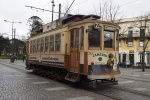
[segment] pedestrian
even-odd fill
[[[25,59],[25,54],[23,57],[23,63]]]

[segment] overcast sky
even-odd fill
[[[40,17],[43,21],[43,23],[47,23],[51,21],[52,18],[51,17],[52,14],[50,12],[42,11],[37,10],[29,8],[30,7],[25,7],[25,5],[30,6],[51,10],[52,8],[51,0],[0,0],[0,25],[1,23],[0,32],[0,36],[2,33],[6,33],[2,35],[5,37],[8,37],[8,35],[10,39],[12,35],[12,23],[6,22],[3,21],[6,20],[7,20],[11,22],[13,21],[16,22],[22,22],[21,24],[17,23],[14,24],[14,28],[16,29],[16,38],[21,39],[22,39],[22,36],[27,36],[27,34],[29,31],[29,27],[27,24],[27,20],[32,16],[36,16]],[[150,12],[150,0],[112,0],[113,2],[113,4],[121,6],[121,10],[124,14],[124,17],[133,17],[141,15],[143,13]],[[95,8],[99,9],[98,8],[98,6],[100,2],[100,0],[75,0],[71,8],[71,12],[74,14],[80,12],[78,13],[85,14],[92,14],[95,12]],[[64,8],[67,3],[70,5],[73,0],[54,0],[55,4],[55,8],[54,8],[57,13],[58,10],[58,6],[60,2],[62,5],[62,13],[64,10]],[[57,19],[58,14],[54,14],[54,20]]]

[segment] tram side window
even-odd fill
[[[100,47],[100,29],[95,29],[94,26],[90,26],[89,29],[88,39],[89,41],[89,47]]]
[[[85,46],[84,45],[84,27],[81,27],[81,47]]]
[[[36,50],[36,40],[34,40],[33,45],[33,51],[35,54]]]
[[[49,51],[48,50],[48,36],[46,36],[45,39],[45,52]]]
[[[75,40],[76,44],[76,48],[80,47],[79,46],[79,29],[77,27],[76,32],[76,42]]]
[[[40,39],[38,39],[37,42],[38,52],[40,52],[40,45],[41,47],[40,43]]]
[[[41,52],[45,51],[44,50],[44,38],[41,38]]]
[[[108,31],[104,31],[104,47],[107,48],[113,48],[114,46],[114,32]]]
[[[56,34],[55,37],[55,49],[56,51],[60,51],[60,47],[61,35],[60,34]]]
[[[50,51],[54,51],[54,35],[51,35],[50,38]]]
[[[74,48],[74,30],[71,30],[71,47]]]
[[[33,53],[33,41],[31,41],[30,46],[30,52]]]

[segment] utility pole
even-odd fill
[[[14,42],[13,35],[14,31],[13,27],[14,23],[23,23],[21,22],[17,22],[11,21],[13,22],[5,20],[3,21],[8,22],[12,24],[12,39],[11,50],[12,48],[11,55],[11,59],[10,60],[12,61],[9,61],[13,63],[14,61],[14,49],[13,45],[14,47]],[[15,34],[14,37],[15,39]]]
[[[54,9],[55,3],[54,5],[54,0],[51,1],[52,5],[52,21],[53,23],[53,19]]]
[[[13,45],[14,48],[13,53],[14,51],[14,56],[17,56],[16,47],[17,46],[16,43],[15,35],[16,33],[16,29],[14,29],[14,47]]]

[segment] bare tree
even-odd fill
[[[121,10],[120,11],[120,6],[118,5],[114,5],[112,1],[112,0],[107,1],[105,0],[101,1],[100,2],[98,8],[95,8],[95,14],[99,15],[100,17],[101,15],[101,19],[105,21],[113,22],[118,19],[121,19],[123,16],[123,14]]]
[[[140,31],[140,37],[143,41],[144,40],[143,46],[142,57],[142,71],[145,72],[145,51],[150,40],[150,13],[147,13],[145,14],[136,18],[138,19],[132,23],[135,23],[133,24],[134,26],[135,27],[139,29]]]

